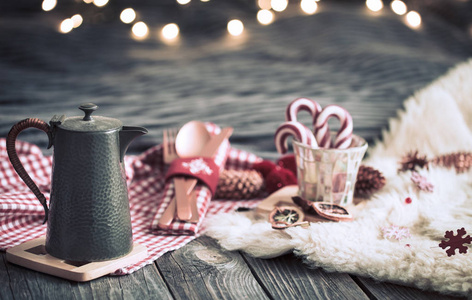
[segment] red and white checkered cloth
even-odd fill
[[[161,145],[157,145],[138,156],[126,156],[125,161],[129,192],[131,216],[134,242],[146,246],[148,251],[148,257],[138,263],[116,271],[114,275],[122,275],[131,273],[151,263],[165,253],[180,248],[200,235],[201,230],[194,224],[195,228],[177,227],[187,232],[187,235],[164,235],[158,234],[152,229],[151,225],[158,210],[164,200],[163,193],[166,193],[164,177],[167,168],[163,162]],[[10,163],[7,155],[5,139],[0,139],[0,249],[3,250],[42,236],[46,234],[46,225],[41,224],[44,218],[44,212],[40,203],[34,195],[17,175]],[[24,167],[49,201],[52,158],[43,156],[41,151],[37,146],[17,140],[16,146],[17,152]],[[205,207],[199,207],[203,214],[207,216],[223,212],[229,212],[240,206],[253,207],[257,205],[260,199],[245,201],[213,200]],[[228,169],[246,169],[261,159],[255,155],[242,150],[230,148],[225,166]],[[199,198],[210,192],[201,186]],[[194,234],[189,236],[187,228]]]

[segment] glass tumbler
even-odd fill
[[[367,142],[362,138],[354,134],[351,145],[348,149],[322,148],[315,148],[298,142],[294,140],[293,145],[297,167],[297,178],[299,189],[299,196],[306,200],[314,202],[319,201],[327,202],[344,206],[352,203],[355,184],[360,164],[363,158],[368,146]]]

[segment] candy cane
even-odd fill
[[[308,111],[313,118],[313,129],[316,122],[317,117],[322,110],[320,105],[315,101],[310,99],[304,98],[297,98],[288,105],[286,109],[286,116],[285,114],[286,121],[297,121],[297,116],[298,112],[303,111]]]
[[[281,124],[277,129],[275,135],[275,143],[277,150],[280,154],[286,153],[288,149],[288,145],[287,140],[291,135],[297,141],[303,144],[308,145],[312,147],[317,147],[317,142],[310,129],[298,122],[294,121],[289,121]]]
[[[337,105],[329,105],[324,108],[318,116],[316,121],[315,128],[315,136],[317,140],[320,147],[325,148],[329,148],[331,143],[331,139],[328,124],[328,119],[333,116],[339,119],[341,126],[337,133],[334,144],[334,148],[345,149],[349,147],[352,141],[353,122],[351,116],[347,110]]]
[[[302,124],[302,125],[305,129],[306,133],[308,137],[308,141],[307,145],[311,146],[313,148],[319,148],[315,137],[312,131],[307,127]]]

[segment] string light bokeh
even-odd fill
[[[271,24],[274,20],[274,15],[272,12],[272,11],[266,9],[262,9],[258,11],[257,15],[257,19],[259,23],[263,25],[267,25]]]
[[[258,11],[255,18],[260,25],[270,25],[276,20],[277,14],[285,11],[295,1],[283,0],[257,0]],[[148,26],[143,20],[139,20],[138,14],[133,8],[129,7],[121,11],[119,18],[123,23],[131,25],[131,35],[137,40],[143,40],[150,36],[150,30]],[[392,0],[387,6],[396,14],[403,17],[404,23],[412,29],[417,29],[421,27],[422,23],[421,15],[416,11],[409,11],[406,3],[401,0]],[[69,33],[75,28],[79,27],[85,19],[79,13],[60,22],[59,31],[63,33]],[[180,36],[180,29],[177,21],[163,26],[160,32],[160,37],[165,41],[169,41],[174,40]],[[308,15],[314,15],[318,10],[320,0],[297,0],[301,12]],[[238,19],[234,19],[227,22],[227,31],[229,36],[236,37],[242,35],[245,29],[244,22]],[[368,10],[374,13],[377,13],[385,9],[384,0],[366,0],[365,5]],[[57,6],[57,0],[43,0],[41,8],[45,11],[51,11]],[[93,4],[98,7],[103,7],[107,5],[110,0],[81,0],[87,4]],[[179,5],[186,6],[193,0],[175,0]],[[192,1],[209,2],[211,0],[194,0]]]
[[[139,21],[132,26],[132,30],[133,36],[134,38],[140,40],[144,39],[148,36],[149,32],[149,30],[148,25],[141,21]]]
[[[166,25],[162,28],[161,33],[164,39],[168,40],[172,40],[178,37],[179,35],[180,30],[177,24],[173,23],[171,23]]]
[[[399,15],[403,15],[407,12],[407,8],[406,4],[403,1],[399,0],[395,0],[391,2],[390,6],[393,12]]]
[[[374,12],[377,12],[383,9],[383,2],[380,0],[367,0],[366,3],[367,8]]]
[[[131,8],[127,8],[123,10],[120,15],[120,19],[123,23],[128,24],[132,23],[136,18],[136,12]]]
[[[303,12],[310,15],[316,13],[318,6],[317,2],[314,0],[301,0],[300,4],[300,8],[301,8]]]
[[[419,13],[415,11],[411,11],[406,14],[406,20],[409,26],[416,28],[420,26],[422,21],[421,22],[421,17]]]
[[[54,9],[57,4],[57,1],[55,0],[44,0],[42,3],[42,9],[45,11],[49,11],[53,9]]]
[[[244,30],[244,27],[243,22],[237,19],[232,19],[234,20],[229,21],[227,25],[227,29],[230,35],[231,34],[233,36],[238,36],[242,34]]]
[[[281,12],[285,10],[287,8],[288,4],[288,0],[271,0],[270,4],[272,9],[277,12]]]
[[[74,24],[72,20],[73,19],[68,18],[68,19],[63,20],[60,25],[60,30],[62,33],[66,33],[70,32],[74,28]]]
[[[107,3],[108,5],[108,0],[93,0],[93,4],[98,7],[102,7],[106,5]]]

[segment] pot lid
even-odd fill
[[[84,132],[109,131],[119,129],[122,127],[122,122],[117,119],[99,116],[92,116],[93,112],[98,109],[98,106],[92,103],[85,103],[77,107],[85,113],[85,117],[78,116],[66,118],[59,126],[61,128],[66,130]]]

